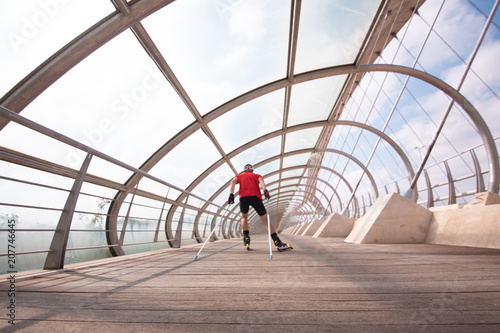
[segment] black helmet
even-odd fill
[[[246,164],[244,168],[244,171],[252,171],[254,170],[253,165],[250,164]]]

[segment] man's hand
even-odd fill
[[[230,193],[227,203],[230,204],[234,204],[234,194],[232,193]]]
[[[268,200],[269,200],[271,196],[270,195],[267,189],[265,190],[264,191],[264,197]]]

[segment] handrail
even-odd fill
[[[211,202],[199,196],[174,185],[152,175],[140,169],[134,167],[128,164],[110,156],[66,136],[35,122],[20,115],[0,105],[0,116],[42,134],[73,147],[83,151],[126,169],[156,182],[203,201],[220,208],[224,209],[225,208],[213,202]]]

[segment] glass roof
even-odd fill
[[[363,72],[358,69],[365,64],[396,64],[428,72],[457,89],[479,109],[496,137],[500,132],[497,117],[500,75],[496,63],[500,48],[499,17],[495,16],[463,86],[461,79],[494,1],[444,1],[425,1],[418,14],[399,22],[393,35],[383,29],[385,20],[398,19],[400,1],[348,0],[292,1],[288,0],[222,1],[184,0],[172,1],[70,1],[6,0],[1,3],[0,72],[0,103],[23,117],[131,167],[137,168],[178,188],[169,192],[166,185],[134,174],[132,170],[95,157],[89,167],[89,174],[114,182],[113,195],[119,184],[134,187],[141,177],[140,188],[152,197],[165,196],[170,200],[182,200],[181,190],[188,189],[204,199],[218,200],[217,205],[225,205],[230,179],[248,163],[256,165],[255,172],[265,176],[276,192],[282,187],[301,183],[299,177],[309,172],[303,183],[315,187],[318,176],[348,197],[351,191],[334,171],[338,173],[362,194],[377,190],[371,183],[371,175],[378,187],[401,182],[401,188],[408,185],[408,169],[393,147],[373,133],[373,128],[382,131],[400,147],[415,170],[444,110],[452,99],[434,86],[414,77],[388,72]],[[40,170],[57,169],[56,175],[79,169],[87,153],[7,120],[0,130],[0,146],[10,151],[36,157]],[[481,144],[482,140],[461,106],[453,105],[449,123],[445,126],[438,150],[431,160],[436,162]],[[311,156],[315,151],[324,155],[320,163],[329,171],[310,167],[316,163]],[[362,123],[364,128],[336,123],[337,119]],[[453,130],[456,123],[464,127],[464,136]],[[415,6],[405,3],[404,11],[413,11]],[[357,161],[367,168],[369,175],[358,166]],[[11,172],[22,179],[22,171]],[[393,11],[382,13],[391,4]]]
[[[188,93],[202,115],[224,102],[266,83],[282,78],[286,73],[286,61],[288,43],[287,39],[289,26],[290,1],[284,0],[269,1],[265,0],[220,2],[216,1],[194,0],[190,1],[177,1],[150,16],[142,22],[158,48]]]
[[[375,14],[380,4],[380,1],[364,0],[339,0],[337,1],[302,1],[301,16],[301,27],[298,38],[296,71],[300,72],[349,63],[353,64]]]
[[[0,73],[2,73],[2,80],[0,80],[0,95],[7,93],[12,87],[53,54],[81,33],[114,11],[114,7],[110,1],[93,0],[83,1],[71,1],[5,0],[1,3],[2,9],[0,15],[2,31],[0,38],[1,59],[0,64]]]

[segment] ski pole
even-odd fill
[[[200,253],[201,253],[207,242],[211,237],[219,225],[222,220],[221,218],[217,223],[213,230],[212,230],[210,234],[205,241],[203,245],[197,254],[194,259],[195,260],[197,259]]]
[[[271,240],[270,223],[270,217],[269,212],[267,212],[268,228],[269,242],[269,246],[270,260],[272,260],[272,244]],[[269,203],[268,206],[269,208]],[[269,202],[269,199],[268,200]]]

